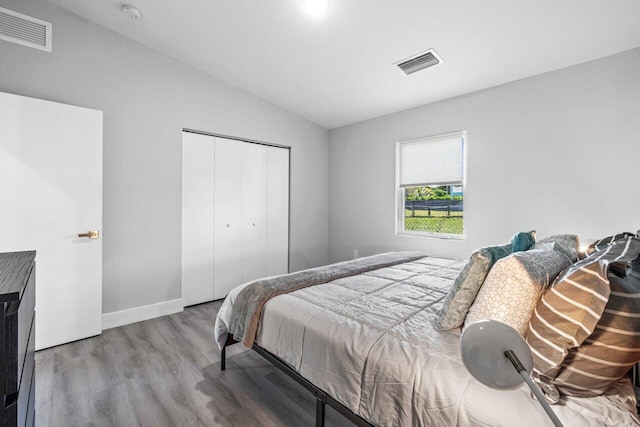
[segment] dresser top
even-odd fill
[[[19,300],[22,290],[26,283],[35,260],[36,252],[34,251],[0,253],[0,302]]]

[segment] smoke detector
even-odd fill
[[[139,20],[141,17],[141,13],[139,9],[133,6],[129,5],[123,5],[121,9],[122,13],[123,13],[131,19],[134,20]]]

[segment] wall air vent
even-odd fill
[[[51,35],[52,29],[52,24],[33,17],[21,14],[11,10],[0,7],[0,40],[3,40],[46,51],[51,53],[52,47],[52,39]]]
[[[436,65],[442,62],[442,60],[433,49],[412,56],[406,59],[400,61],[394,64],[401,69],[404,73],[408,75],[429,67]]]

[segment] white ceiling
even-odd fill
[[[123,0],[50,0],[51,2],[169,56],[267,100],[329,129],[577,64],[640,46],[640,0],[331,0],[329,8],[321,19],[304,13],[301,0],[124,0],[142,11],[142,20],[133,21],[120,12]],[[391,65],[395,62],[431,48],[435,49],[445,62],[408,77]]]

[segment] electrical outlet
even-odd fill
[[[355,259],[359,258],[359,253],[357,249],[354,249],[353,252],[353,259]]]

